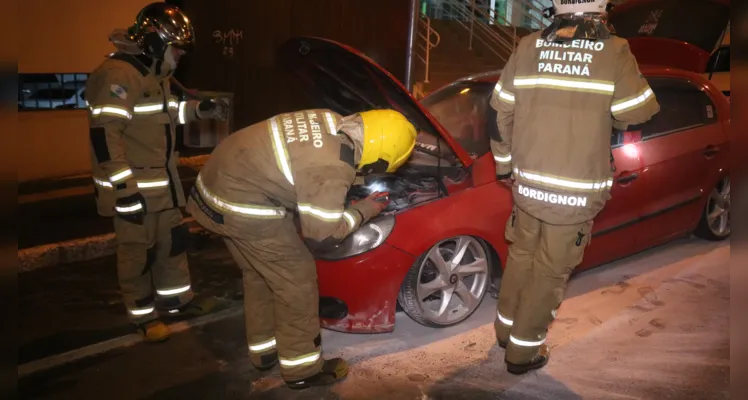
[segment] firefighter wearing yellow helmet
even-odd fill
[[[250,360],[257,369],[267,370],[279,362],[282,376],[289,387],[296,389],[333,383],[347,376],[348,366],[343,359],[322,360],[321,342],[318,312],[319,297],[315,262],[310,250],[333,247],[384,209],[387,204],[379,201],[377,193],[346,208],[346,195],[358,174],[394,172],[407,161],[415,145],[417,130],[400,112],[390,110],[372,110],[343,117],[328,109],[311,109],[281,114],[233,133],[218,145],[199,174],[186,208],[203,227],[223,236],[228,249],[243,272],[246,330]],[[301,231],[297,230],[295,218],[298,214]]]

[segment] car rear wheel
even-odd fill
[[[731,234],[730,217],[730,178],[726,177],[717,184],[710,194],[700,220],[699,224],[694,232],[695,236],[708,240],[717,241],[726,239]]]
[[[408,272],[402,285],[398,299],[403,310],[414,320],[423,325],[433,327],[446,327],[458,324],[468,318],[480,305],[485,295],[490,279],[490,273],[493,261],[486,245],[479,239],[469,236],[457,236],[439,242],[417,260]]]

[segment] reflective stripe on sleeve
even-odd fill
[[[294,185],[294,182],[287,153],[286,146],[281,136],[281,133],[275,118],[270,120],[271,133],[272,131],[273,146],[275,150],[277,165],[291,185]]]
[[[504,103],[513,104],[515,103],[515,95],[510,92],[502,88],[502,86],[500,82],[495,85],[494,91],[498,96],[500,100],[506,102]]]
[[[189,284],[185,286],[172,289],[158,289],[156,290],[157,294],[161,295],[162,296],[171,296],[181,294],[186,292],[190,290],[191,288],[191,284],[190,286]]]
[[[320,351],[315,351],[315,352],[302,356],[290,359],[282,357],[279,357],[279,360],[281,367],[290,368],[307,365],[313,364],[319,360],[321,356]]]
[[[578,79],[571,79],[567,78],[563,79],[537,76],[523,76],[514,79],[514,86],[519,89],[524,88],[542,87],[555,89],[588,92],[592,92],[606,94],[613,94],[615,87],[614,82],[608,81],[598,81]]]
[[[612,187],[613,183],[612,179],[596,181],[572,180],[567,178],[563,178],[531,172],[515,168],[514,171],[518,176],[527,180],[552,186],[556,187],[560,187],[568,189],[595,191]]]
[[[356,225],[357,221],[356,217],[352,215],[348,212],[347,211],[343,213],[343,216],[346,220],[349,226],[349,229],[353,229]]]
[[[510,334],[510,341],[515,344],[519,346],[526,347],[536,347],[541,345],[545,343],[546,339],[544,337],[542,340],[534,341],[527,341],[518,339]]]
[[[509,326],[513,326],[513,320],[511,320],[501,315],[501,313],[497,311],[497,316],[500,322],[505,325]]]
[[[145,307],[147,308],[131,309],[129,310],[130,314],[134,315],[135,316],[140,316],[149,314],[155,311],[155,307]]]
[[[187,101],[181,101],[178,106],[179,112],[178,111],[179,124],[185,124],[186,122],[186,109]]]
[[[506,164],[506,163],[510,163],[512,159],[511,156],[511,155],[502,156],[496,155],[494,155],[494,160],[499,163]]]
[[[268,350],[276,348],[276,340],[274,337],[267,340],[253,343],[248,346],[250,352],[255,353],[259,353],[264,352]]]
[[[635,96],[623,99],[614,103],[611,108],[612,115],[617,115],[643,106],[646,102],[652,98],[653,92],[651,88],[647,87],[644,91],[639,94]]]
[[[118,183],[125,180],[131,176],[133,175],[132,171],[130,168],[126,168],[115,173],[110,176],[110,182],[114,184]]]
[[[165,187],[169,185],[169,180],[167,179],[163,179],[165,180],[141,180],[137,181],[137,187],[140,188],[152,188]]]
[[[260,218],[280,218],[284,217],[286,213],[285,209],[278,207],[269,207],[257,205],[241,204],[233,203],[220,198],[207,191],[202,182],[200,175],[198,175],[196,182],[196,186],[202,197],[206,199],[212,205],[217,208],[227,212],[244,216],[248,216]]]
[[[95,107],[91,108],[92,117],[96,117],[102,114],[120,117],[130,120],[132,117],[131,113],[126,109],[121,107],[110,105],[105,106]]]
[[[327,124],[329,132],[333,135],[337,135],[337,128],[335,122],[335,120],[331,113],[327,112],[325,112],[325,120]]]
[[[102,180],[97,178],[93,178],[95,184],[102,187],[109,188],[113,188],[113,186],[111,182]]]
[[[308,214],[316,217],[323,220],[333,222],[338,220],[345,214],[341,211],[333,211],[321,209],[308,204],[299,203],[297,207],[300,213],[304,214]]]
[[[127,206],[115,206],[115,210],[120,213],[133,213],[142,210],[143,206],[140,202]]]

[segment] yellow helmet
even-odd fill
[[[367,111],[359,113],[363,121],[363,145],[361,159],[357,168],[359,172],[363,170],[367,173],[376,172],[394,172],[405,163],[410,156],[415,145],[417,133],[416,128],[400,113],[394,110],[385,109]]]

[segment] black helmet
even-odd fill
[[[194,32],[192,24],[185,14],[178,7],[161,3],[151,3],[143,8],[136,17],[135,24],[128,29],[129,39],[138,44],[146,55],[159,59],[163,59],[166,48],[170,45],[186,51],[191,51],[194,46]]]

